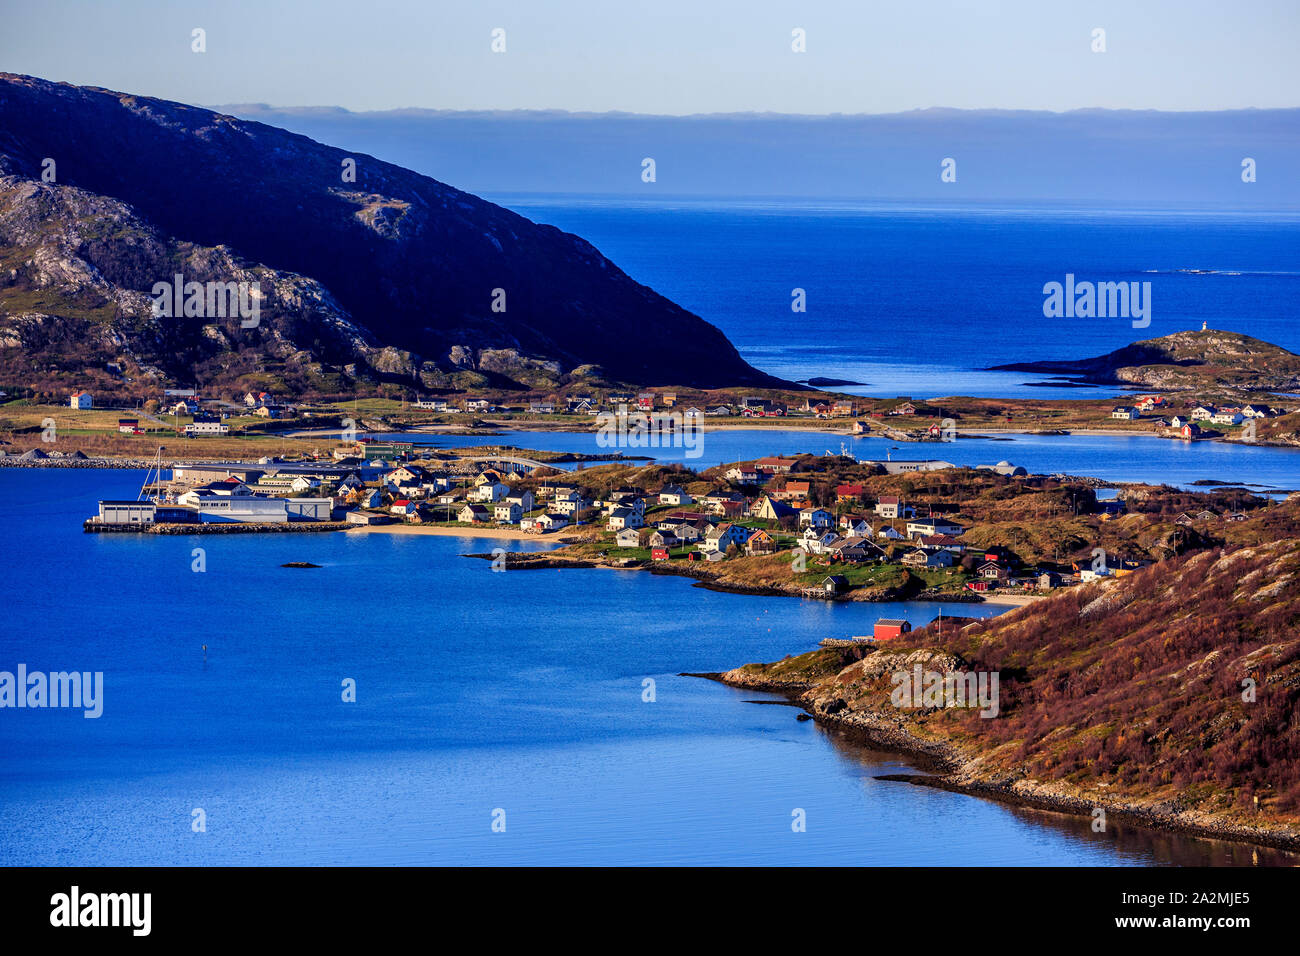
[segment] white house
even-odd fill
[[[554,503],[553,510],[561,514],[572,516],[584,511],[591,507],[591,502],[580,494],[575,493],[558,498]]]
[[[881,496],[874,508],[875,514],[888,519],[910,518],[915,516],[915,507],[904,504],[898,496]]]
[[[495,503],[505,498],[509,494],[510,488],[506,485],[492,480],[475,488],[470,496],[474,501],[489,503]]]
[[[93,399],[90,393],[83,391],[79,391],[72,394],[70,398],[70,407],[74,409],[89,409],[93,407]]]
[[[645,500],[639,496],[627,494],[612,495],[605,503],[605,514],[610,514],[621,508],[628,508],[635,511],[639,514],[644,514],[645,508]]]
[[[740,484],[757,484],[760,479],[760,474],[756,469],[750,468],[733,467],[726,472],[724,476],[730,481]]]
[[[558,530],[564,527],[568,524],[568,520],[564,515],[552,513],[545,513],[533,519],[536,529],[543,532],[548,532]]]
[[[637,529],[644,526],[644,520],[641,513],[631,508],[616,508],[610,513],[607,525],[608,530],[618,531],[627,528]]]
[[[724,523],[710,529],[706,534],[701,546],[703,550],[714,552],[726,552],[731,544],[735,544],[738,548],[743,547],[749,536],[749,531],[742,526],[730,523]]]
[[[222,422],[210,421],[194,422],[186,425],[183,430],[184,435],[188,437],[197,437],[219,435],[225,435],[229,433],[229,426]]]
[[[649,543],[651,547],[673,548],[678,546],[679,542],[676,536],[669,530],[662,530],[656,530],[649,535]]]
[[[809,553],[816,554],[826,553],[841,539],[832,531],[820,529],[810,526],[805,529],[800,539],[800,546]]]
[[[416,484],[424,479],[424,470],[418,465],[405,465],[394,469],[383,476],[383,480],[386,484],[398,487]]]
[[[640,531],[638,529],[626,528],[617,533],[616,540],[618,547],[627,548],[634,548],[639,546]]]
[[[903,557],[902,562],[905,566],[925,568],[944,568],[951,567],[955,561],[952,553],[944,549],[934,550],[919,548]]]
[[[875,534],[871,525],[865,520],[855,516],[843,516],[840,521],[840,525],[845,537],[853,537],[857,536],[869,538]]]
[[[965,530],[963,526],[943,518],[928,517],[909,520],[906,525],[907,536],[912,538],[934,535],[949,535],[955,537],[962,535]]]
[[[834,526],[834,516],[829,510],[814,507],[803,509],[799,512],[799,521],[801,526],[817,529],[826,529]]]
[[[672,524],[662,525],[659,527],[667,527],[672,530],[678,539],[684,543],[692,543],[700,539],[701,533],[696,526],[688,522],[683,521]]]
[[[519,505],[508,501],[496,503],[494,510],[494,517],[497,522],[509,524],[518,524],[522,516],[522,511]]]
[[[504,500],[519,507],[522,512],[526,513],[532,511],[536,506],[534,495],[531,491],[525,491],[521,493],[508,494]]]
[[[693,498],[685,490],[678,486],[674,485],[667,485],[659,493],[659,504],[682,506],[693,504]]]

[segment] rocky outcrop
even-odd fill
[[[246,374],[319,380],[320,390],[348,391],[359,380],[378,379],[428,387],[471,372],[481,384],[551,386],[572,371],[598,365],[613,381],[705,387],[784,385],[746,364],[718,329],[633,280],[584,240],[374,157],[352,154],[273,127],[161,100],[0,73],[0,154],[5,220],[0,253],[0,342],[7,342],[6,371],[69,363],[89,367],[111,353],[176,383],[207,385],[227,358]],[[147,291],[183,267],[187,278],[258,279],[271,286],[272,321],[257,334],[245,335],[227,322],[142,328]]]
[[[65,379],[83,385],[99,376],[111,389],[114,377],[186,385],[228,382],[275,362],[279,381],[286,387],[302,390],[325,388],[332,368],[348,363],[378,372],[388,363],[410,365],[411,354],[380,348],[317,281],[247,261],[225,246],[206,247],[175,240],[161,233],[126,204],[73,187],[0,175],[0,240],[6,268],[0,271],[0,367],[9,381]],[[154,315],[153,282],[171,283],[177,273],[194,282],[247,283],[259,291],[257,325],[248,328],[239,313],[205,319]]]
[[[1300,389],[1300,357],[1278,346],[1238,333],[1213,330],[1179,332],[1156,339],[1141,341],[1099,357],[1068,361],[1045,361],[997,366],[993,370],[1022,371],[1055,375],[1095,384],[1129,384],[1163,390],[1179,390],[1213,388],[1291,392]]]

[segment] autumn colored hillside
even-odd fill
[[[981,774],[1013,773],[1040,781],[1058,781],[1089,788],[1100,785],[1131,798],[1172,801],[1186,809],[1252,817],[1257,813],[1280,820],[1300,820],[1300,542],[1293,536],[1256,546],[1199,552],[1156,565],[1122,579],[1079,587],[985,624],[915,631],[911,644],[960,655],[970,669],[1001,672],[1000,715],[986,720],[966,709],[937,713],[934,729],[972,753]]]

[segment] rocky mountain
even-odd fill
[[[1179,332],[1159,338],[1138,342],[1099,357],[1072,361],[1047,361],[996,366],[994,370],[1024,371],[1055,375],[1096,384],[1131,384],[1163,389],[1229,388],[1233,389],[1288,392],[1300,389],[1300,356],[1275,345],[1238,333],[1213,330]]]
[[[0,373],[8,383],[92,383],[105,376],[185,386],[252,383],[288,391],[349,392],[388,380],[420,389],[468,385],[553,387],[571,381],[711,387],[785,385],[746,364],[719,329],[634,281],[582,238],[534,222],[465,192],[369,156],[345,152],[286,131],[181,104],[0,73]],[[206,308],[198,315],[156,316],[155,286],[180,274],[185,283],[258,283],[260,309],[256,324]]]

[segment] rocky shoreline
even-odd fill
[[[153,461],[149,459],[89,457],[80,458],[66,457],[25,458],[20,455],[0,455],[0,467],[27,468],[71,468],[94,469],[147,469],[153,466]],[[165,461],[161,464],[165,468],[170,468],[178,459]]]
[[[161,523],[142,526],[138,525],[105,525],[87,518],[82,529],[87,533],[110,534],[143,534],[181,536],[223,534],[259,534],[343,531],[357,526],[347,522],[325,521],[305,521],[282,523],[259,522],[255,523]]]
[[[750,585],[717,579],[717,575],[706,562],[658,562],[627,558],[600,559],[584,557],[568,557],[554,553],[510,552],[505,557],[505,568],[509,570],[532,570],[578,568],[605,568],[613,570],[647,571],[652,574],[690,578],[695,581],[694,586],[718,592],[757,596],[806,598],[806,586],[794,583],[782,586],[764,585]],[[952,603],[987,603],[985,598],[973,592],[945,592],[928,589],[904,596],[894,588],[868,593],[855,592],[817,599],[834,602],[890,603],[900,601],[934,601]],[[492,554],[475,553],[464,556],[492,560]]]
[[[855,743],[912,757],[929,773],[880,775],[878,779],[934,788],[1038,810],[1088,818],[1101,809],[1108,820],[1178,834],[1300,852],[1300,832],[1293,828],[1248,825],[1188,809],[1175,801],[1146,805],[1100,793],[1090,793],[1066,784],[1046,783],[1012,775],[988,775],[980,772],[980,758],[947,741],[922,737],[915,733],[902,713],[848,708],[829,681],[818,681],[795,675],[761,676],[742,667],[720,674],[687,675],[711,678],[732,687],[778,694],[789,699],[820,724],[841,732]],[[955,665],[953,661],[936,661],[933,652],[917,651],[890,667],[910,668],[913,656],[928,666]]]

